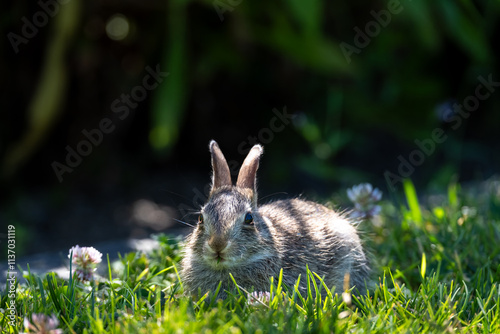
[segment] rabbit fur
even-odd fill
[[[181,265],[181,278],[186,293],[198,298],[209,291],[214,292],[222,281],[218,297],[223,298],[227,297],[226,290],[234,290],[235,286],[229,275],[231,273],[238,285],[249,291],[270,291],[270,276],[278,277],[283,268],[283,283],[292,288],[301,275],[299,291],[305,291],[307,284],[306,266],[321,277],[329,288],[336,287],[336,293],[354,285],[358,292],[364,291],[369,269],[363,248],[355,228],[346,218],[321,204],[296,198],[275,201],[262,206],[257,206],[256,175],[263,149],[260,145],[253,146],[243,163],[235,187],[232,183],[229,167],[216,141],[211,141],[209,147],[211,152],[213,173],[211,190],[206,204],[202,207],[198,224],[186,240],[185,252]]]

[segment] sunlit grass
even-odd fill
[[[51,273],[40,277],[29,272],[27,267],[17,287],[15,303],[17,315],[12,328],[3,312],[0,316],[0,326],[5,333],[25,332],[23,321],[25,317],[31,321],[33,314],[56,315],[61,329],[66,333],[145,333],[149,334],[177,332],[190,333],[321,333],[344,332],[375,333],[406,332],[434,332],[491,333],[500,332],[500,200],[495,193],[479,196],[466,196],[457,185],[449,186],[448,193],[431,202],[418,197],[412,183],[404,183],[405,198],[398,204],[382,202],[382,214],[378,219],[361,224],[362,236],[372,255],[373,287],[363,296],[346,293],[339,287],[330,290],[316,274],[310,272],[299,280],[306,280],[309,288],[306,293],[299,292],[298,288],[283,286],[281,276],[271,280],[268,294],[250,295],[235,282],[235,288],[223,302],[206,295],[197,301],[183,295],[178,273],[178,266],[182,244],[179,239],[158,236],[161,247],[149,254],[135,253],[124,254],[116,263],[107,263],[108,274],[91,283],[82,283],[74,279],[64,280]],[[1,295],[0,307],[5,311],[10,300],[5,290]]]

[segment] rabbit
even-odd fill
[[[238,286],[248,291],[270,291],[270,277],[277,278],[283,268],[283,283],[292,290],[300,274],[299,292],[305,292],[307,285],[307,274],[306,268],[322,277],[329,288],[335,287],[336,292],[341,292],[348,287],[353,287],[360,293],[364,293],[369,272],[368,262],[355,227],[342,215],[320,204],[298,198],[278,200],[259,206],[257,201],[256,176],[260,158],[263,153],[263,147],[258,144],[251,148],[240,169],[235,187],[232,183],[230,171],[226,160],[217,143],[212,140],[209,145],[213,172],[211,189],[206,203],[201,209],[197,225],[191,233],[187,236],[180,274],[185,292],[193,297],[200,297],[209,291],[213,295],[221,281],[221,287],[217,297],[223,299],[227,297],[227,290],[237,289],[229,274],[233,276]]]

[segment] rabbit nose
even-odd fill
[[[211,237],[208,242],[209,247],[216,252],[220,252],[224,250],[227,247],[228,243],[227,241],[220,237],[214,237]]]

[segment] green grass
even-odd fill
[[[93,284],[83,284],[72,279],[64,280],[51,273],[41,277],[25,272],[17,287],[15,327],[9,326],[9,319],[0,313],[0,326],[5,333],[24,332],[23,319],[35,313],[56,314],[65,333],[289,333],[332,333],[336,332],[381,333],[399,332],[408,333],[500,333],[500,197],[496,193],[471,196],[463,193],[457,185],[450,186],[447,194],[427,197],[426,203],[420,202],[411,183],[404,183],[405,196],[399,198],[400,203],[384,202],[381,216],[371,221],[364,222],[360,228],[367,247],[372,254],[373,279],[377,286],[364,296],[358,297],[327,290],[327,297],[322,298],[311,292],[301,295],[294,289],[284,289],[278,276],[270,283],[271,299],[260,303],[248,298],[244,291],[234,292],[225,302],[204,297],[196,302],[182,295],[182,286],[177,273],[182,244],[176,239],[158,235],[161,247],[150,254],[128,253],[116,262],[108,265],[109,273]],[[309,281],[311,290],[328,288],[314,282],[314,273],[310,273]],[[6,309],[10,300],[6,291],[1,294],[0,308]]]

